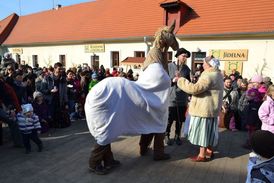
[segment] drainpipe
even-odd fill
[[[151,46],[152,46],[152,44],[149,40],[149,37],[145,36],[144,37],[144,41],[147,46],[146,55],[147,55],[149,51]]]

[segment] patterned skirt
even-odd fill
[[[215,118],[208,118],[193,116],[191,116],[190,121],[188,135],[188,139],[192,144],[197,145],[204,147],[215,146],[218,144],[218,122],[217,117]]]

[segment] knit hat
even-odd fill
[[[205,57],[204,61],[208,63],[211,67],[218,69],[220,65],[220,63],[219,59],[215,58],[212,56],[207,56],[209,57]]]
[[[98,77],[96,73],[94,72],[92,75],[92,79],[97,79]]]
[[[249,100],[260,101],[261,101],[261,95],[257,89],[256,88],[252,88],[248,90],[247,89],[246,96],[247,96]]]
[[[274,155],[274,134],[269,131],[259,130],[255,132],[254,133],[251,138],[251,147],[255,153],[265,158],[271,159]]]
[[[263,85],[261,86],[260,86],[258,90],[260,92],[258,93],[265,94],[266,94],[267,90],[267,87]]]
[[[264,84],[265,83],[271,82],[271,78],[269,77],[264,77],[263,80]]]
[[[43,94],[41,92],[37,91],[36,90],[33,94],[33,99],[36,99],[38,97],[43,97]]]
[[[178,52],[175,54],[176,59],[179,55],[184,54],[186,54],[188,59],[191,55],[191,53],[187,50],[184,48],[180,48],[176,51]]]
[[[4,58],[9,58],[13,55],[11,53],[7,52],[5,53],[4,54]]]
[[[32,104],[23,104],[24,105],[21,105],[23,115],[24,114],[28,112],[33,112],[33,109]]]
[[[255,75],[251,78],[251,82],[259,83],[263,82],[263,77],[260,75]]]

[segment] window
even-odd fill
[[[91,66],[94,68],[99,68],[99,56],[95,54],[93,55],[91,55]]]
[[[203,64],[203,60],[206,56],[206,52],[192,52],[192,62],[191,67],[192,71],[195,71],[198,64],[202,65]]]
[[[111,52],[112,67],[119,66],[119,52],[115,51]]]
[[[17,54],[16,55],[16,62],[19,64],[21,64],[21,55]]]
[[[145,57],[145,52],[143,51],[135,51],[134,54],[135,57]]]
[[[32,55],[32,62],[33,68],[34,66],[35,68],[38,63],[38,55]]]
[[[64,55],[59,55],[59,62],[62,63],[62,64],[65,69],[66,65],[66,56]]]
[[[181,26],[189,20],[190,16],[189,16],[192,11],[192,9],[187,5],[183,3],[176,1],[172,2],[165,2],[160,5],[165,10],[164,17],[164,24],[169,26],[170,25],[174,22],[175,19],[176,23],[175,27],[176,26],[174,31],[175,31],[176,33],[180,26]]]

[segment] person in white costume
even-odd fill
[[[144,71],[140,74],[139,79],[135,82],[119,77],[106,78],[93,87],[86,97],[85,110],[88,127],[90,132],[95,139],[96,143],[91,153],[89,161],[89,169],[93,172],[99,174],[106,174],[114,167],[120,165],[120,161],[114,160],[111,150],[111,143],[115,141],[119,136],[124,135],[143,134],[140,141],[140,151],[141,155],[145,154],[150,143],[154,136],[154,160],[168,159],[170,156],[164,153],[164,134],[167,126],[168,110],[168,104],[169,90],[171,85],[169,75],[168,77],[166,54],[169,47],[174,50],[178,50],[178,43],[173,33],[175,26],[175,21],[170,27],[166,26],[158,30],[155,36],[154,47],[150,50],[144,63]]]

